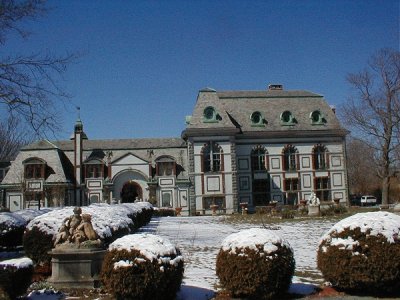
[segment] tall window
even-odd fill
[[[270,201],[271,194],[270,193],[270,182],[269,178],[265,178],[267,179],[255,179],[254,178],[252,187],[253,193],[253,205],[256,206],[263,206],[267,205]]]
[[[330,184],[329,185],[330,182],[329,177],[316,177],[315,180],[315,192],[317,196],[321,201],[325,201],[329,200]]]
[[[267,169],[266,160],[266,151],[263,147],[259,146],[256,147],[256,148],[252,150],[251,154],[251,158],[252,170],[255,171],[262,171]]]
[[[326,169],[327,167],[327,150],[325,146],[321,145],[318,145],[314,147],[313,152],[313,161],[314,169],[319,170]]]
[[[294,146],[290,145],[289,145],[285,147],[283,151],[283,164],[284,170],[289,171],[293,171],[297,169],[297,150]]]
[[[214,142],[210,142],[210,143],[205,144],[202,150],[203,167],[203,171],[206,172],[218,172],[222,170],[222,164],[221,166],[222,158],[222,149],[218,144]]]

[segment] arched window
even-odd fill
[[[205,108],[203,112],[203,121],[206,122],[210,122],[212,123],[220,121],[221,119],[220,115],[217,112],[214,107],[210,106],[209,106]]]
[[[313,165],[315,170],[321,170],[326,169],[328,165],[327,162],[328,162],[327,155],[327,150],[325,146],[321,145],[316,145],[313,149]]]
[[[280,116],[281,124],[284,125],[293,125],[297,122],[294,116],[291,112],[287,110],[287,111],[282,112]]]
[[[217,143],[213,142],[208,142],[210,143],[205,144],[202,150],[202,162],[203,172],[218,172],[222,170],[222,149]]]
[[[294,146],[290,145],[287,145],[283,150],[283,169],[287,171],[294,171],[296,170],[298,165],[297,162],[297,150]]]
[[[268,169],[267,164],[267,152],[264,147],[260,146],[258,146],[254,148],[251,153],[251,160],[252,170],[255,171],[261,171],[266,170]]]
[[[256,111],[252,113],[250,117],[251,122],[251,126],[264,126],[265,122],[266,122],[261,112],[257,111]]]
[[[314,111],[310,113],[310,118],[313,125],[322,125],[326,123],[326,120],[324,116],[321,111],[317,110]]]

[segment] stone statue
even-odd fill
[[[93,228],[91,221],[91,214],[82,214],[81,215],[82,211],[80,207],[76,207],[73,209],[74,214],[64,219],[55,240],[54,244],[57,248],[57,246],[75,246],[80,247],[82,243],[91,244],[86,241],[97,241],[92,245],[97,245],[101,243],[98,235]]]
[[[320,205],[320,201],[318,197],[317,197],[315,193],[311,193],[311,194],[308,201],[308,205],[313,206],[318,206]]]

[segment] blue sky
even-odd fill
[[[399,0],[373,1],[369,0],[351,1],[271,1],[243,0],[219,1],[215,0],[149,1],[60,0],[48,2],[52,9],[47,15],[28,25],[32,35],[27,41],[11,40],[2,50],[14,52],[29,52],[46,51],[58,54],[69,52],[84,53],[77,62],[70,66],[62,84],[67,92],[72,95],[72,104],[64,109],[63,131],[58,134],[58,139],[68,139],[77,116],[74,106],[80,106],[85,131],[90,139],[161,137],[177,137],[185,127],[185,115],[191,115],[199,89],[211,87],[217,90],[264,90],[269,83],[280,83],[288,90],[304,89],[324,95],[330,104],[338,106],[350,95],[350,87],[346,80],[346,74],[362,70],[371,54],[383,47],[399,49],[399,29],[400,7]]]

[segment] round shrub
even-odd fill
[[[0,262],[0,289],[4,293],[8,295],[10,299],[15,299],[16,297],[25,293],[31,282],[33,271],[33,263],[31,259],[24,257],[26,258],[13,259],[7,260]]]
[[[21,217],[15,214],[7,212],[2,212],[0,215],[0,251],[2,247],[6,249],[15,248],[22,245],[22,239],[27,222]]]
[[[101,273],[101,277],[105,288],[118,299],[175,299],[176,294],[180,287],[182,281],[184,269],[184,262],[179,250],[167,240],[155,235],[149,234],[131,234],[118,239],[111,244],[105,256]]]
[[[258,228],[254,228],[235,233],[230,235],[223,240],[221,248],[217,256],[216,267],[216,273],[219,278],[221,285],[231,293],[233,297],[245,297],[253,299],[270,299],[286,292],[290,286],[295,267],[295,262],[292,249],[289,244],[270,230]]]
[[[333,226],[322,238],[318,248],[317,261],[318,267],[321,271],[325,279],[331,283],[334,287],[345,291],[377,294],[400,292],[400,239],[399,235],[400,227],[400,216],[387,212],[369,212],[367,213],[360,213],[344,219]]]

